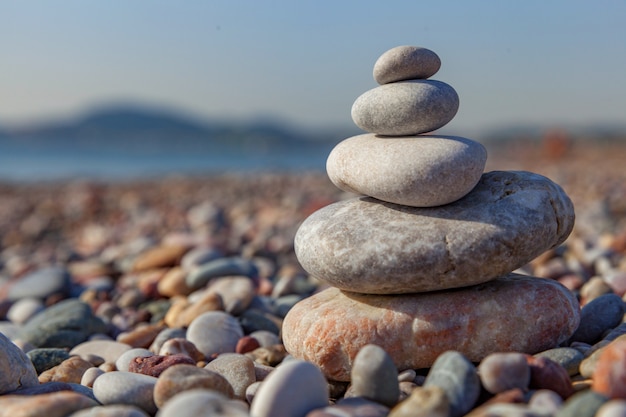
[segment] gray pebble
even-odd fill
[[[186,329],[182,328],[166,328],[159,333],[154,340],[149,348],[149,350],[156,354],[160,351],[164,343],[169,339],[182,338],[186,338]]]
[[[48,347],[71,348],[87,340],[89,336],[98,333],[106,333],[107,327],[102,320],[94,315],[89,305],[76,299],[66,299],[42,311],[29,320],[21,329],[20,338],[31,343],[37,347]]]
[[[615,399],[607,402],[603,405],[600,408],[597,412],[595,417],[626,417],[626,400],[622,399]]]
[[[32,363],[25,353],[10,341],[4,334],[0,333],[0,395],[13,391],[19,388],[25,388],[39,385],[37,373]]]
[[[305,415],[307,417],[387,417],[389,413],[389,408],[379,403],[360,397],[355,397],[351,398],[344,398],[340,400],[334,405],[314,410]]]
[[[229,257],[216,259],[205,263],[195,269],[186,276],[186,283],[190,289],[195,290],[205,286],[210,281],[215,278],[235,275],[246,276],[254,280],[258,279],[258,270],[253,261],[238,257]]]
[[[233,353],[225,353],[220,355],[204,367],[206,369],[220,374],[230,383],[233,388],[235,399],[246,400],[246,391],[249,385],[256,382],[255,366],[253,360],[244,355]]]
[[[381,347],[372,344],[364,346],[360,349],[354,360],[351,372],[351,379],[352,383],[349,390],[351,397],[363,397],[390,407],[394,406],[398,401],[400,393],[398,385],[398,374],[397,369],[392,359]]]
[[[552,349],[538,353],[534,356],[539,357],[546,357],[559,364],[565,368],[570,376],[573,376],[579,373],[579,367],[585,356],[578,350],[571,347],[561,347]]]
[[[92,388],[95,381],[99,376],[105,373],[105,372],[98,368],[94,367],[86,370],[83,374],[81,378],[81,385]]]
[[[113,404],[123,404],[136,406],[143,410],[149,414],[154,414],[157,410],[153,397],[153,393],[157,378],[151,376],[135,373],[119,371],[105,373],[98,377],[93,384],[93,392],[97,400],[104,405]]]
[[[321,372],[316,366],[308,362],[297,360],[291,360],[284,364],[284,362],[271,373],[262,384],[253,399],[250,410],[250,414],[255,417],[296,416],[304,416],[311,411],[328,405],[328,384]]]
[[[37,373],[37,375],[59,364],[70,357],[70,355],[66,349],[56,348],[40,348],[27,351],[27,355],[33,364]]]
[[[77,355],[86,360],[89,355],[96,355],[102,358],[106,362],[115,363],[122,354],[132,349],[131,345],[111,340],[91,340],[82,343],[74,347],[70,352],[71,355]]]
[[[280,329],[275,321],[271,319],[271,315],[262,311],[254,309],[248,309],[239,316],[239,321],[245,333],[248,334],[261,330],[265,330],[278,335],[280,333]]]
[[[591,390],[585,390],[571,396],[565,403],[564,405],[554,417],[594,417],[602,405],[608,401],[608,398]]]
[[[179,393],[173,397],[161,407],[156,415],[158,417],[250,417],[245,405],[238,401],[230,400],[219,393],[211,390],[194,389]]]
[[[561,396],[554,391],[545,389],[541,389],[534,392],[530,398],[528,405],[531,410],[549,415],[553,415],[557,413],[562,406],[563,400]]]
[[[253,282],[248,277],[238,276],[227,276],[213,279],[210,283],[207,291],[213,293],[219,294],[222,299],[225,311],[230,314],[237,316],[244,312],[250,304],[256,293]]]
[[[592,344],[600,340],[604,333],[618,326],[621,322],[625,312],[625,305],[623,300],[616,294],[605,294],[595,299],[583,307],[581,311],[580,325],[570,339],[570,343],[575,341],[588,343]]]
[[[413,46],[398,46],[387,51],[380,56],[374,65],[373,74],[375,81],[381,85],[394,82],[411,79],[426,79],[434,75],[439,69],[441,65],[440,59],[435,52],[425,48]]]
[[[193,320],[187,330],[187,339],[191,342],[207,357],[217,353],[234,352],[238,341],[244,334],[241,326],[236,318],[224,312],[218,311],[212,311],[201,314]]]
[[[459,107],[459,98],[455,90],[447,84],[440,81],[430,80],[410,80],[382,85],[366,92],[356,99],[351,110],[352,118],[355,124],[365,131],[382,135],[395,136],[415,135],[433,131],[440,128],[453,119]]]
[[[448,399],[450,410],[450,417],[459,417],[471,410],[478,399],[481,388],[480,380],[478,376],[474,365],[461,354],[455,351],[447,351],[440,355],[436,360],[430,370],[423,387],[437,386],[443,389]]]
[[[276,333],[265,330],[258,330],[250,333],[249,335],[258,341],[261,347],[267,347],[275,345],[279,343],[280,339]]]
[[[20,299],[13,304],[7,313],[7,318],[12,322],[18,324],[22,324],[28,321],[32,317],[41,311],[45,308],[44,304],[41,299],[30,297],[26,297]]]
[[[66,269],[59,267],[45,267],[28,274],[16,281],[9,289],[7,298],[11,300],[18,300],[22,298],[30,297],[43,299],[53,294],[69,295],[71,280],[70,274]]]
[[[129,405],[109,405],[105,406],[97,406],[81,410],[70,415],[69,417],[149,417],[149,415],[144,411],[137,407]]]

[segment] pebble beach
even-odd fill
[[[0,188],[0,234],[2,238],[0,281],[0,331],[3,335],[0,380],[0,415],[78,415],[204,415],[245,416],[249,415],[368,416],[452,415],[450,400],[437,388],[423,386],[432,369],[395,369],[376,348],[353,368],[352,384],[325,380],[314,365],[290,357],[281,342],[281,322],[294,304],[328,286],[302,270],[292,248],[296,229],[308,215],[327,205],[353,196],[334,187],[323,173],[270,174],[184,177],[108,183],[84,180],[26,184],[4,183]],[[558,281],[575,295],[583,308],[578,338],[533,355],[493,355],[463,371],[461,364],[451,367],[460,373],[450,383],[466,415],[609,416],[625,415],[625,391],[623,300],[626,283],[626,174],[621,165],[626,155],[625,147],[576,144],[557,154],[544,144],[522,144],[491,150],[487,169],[531,170],[558,181],[574,202],[577,216],[575,228],[565,243],[535,259],[518,272]],[[200,281],[191,287],[185,278],[195,273]],[[254,400],[262,384],[273,385]],[[479,392],[477,397],[463,398],[463,392]]]
[[[380,85],[362,94],[352,105],[352,121],[368,133],[342,140],[329,154],[325,172],[233,174],[118,181],[75,180],[0,184],[0,416],[176,416],[326,417],[626,416],[626,169],[626,145],[572,140],[561,134],[546,134],[543,139],[484,145],[474,139],[431,134],[454,118],[460,99],[452,86],[430,78],[442,64],[436,53],[421,47],[400,46],[383,53],[374,66],[374,79]]]

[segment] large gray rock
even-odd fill
[[[468,194],[478,182],[483,172],[488,154],[483,146],[472,140],[460,137],[448,136],[425,136],[383,137],[372,134],[364,134],[349,138],[339,143],[329,155],[326,166],[328,176],[335,185],[342,190],[374,197],[387,202],[418,207],[429,207],[447,204],[455,201]]]
[[[373,74],[375,80],[381,85],[394,82],[411,79],[425,79],[434,75],[439,69],[441,65],[440,59],[435,52],[425,48],[413,46],[398,46],[387,51],[380,56],[374,65]]]
[[[526,172],[505,172],[495,171],[483,175],[477,186],[465,197],[451,204],[432,208],[417,208],[393,204],[367,197],[351,199],[332,204],[314,213],[303,222],[295,236],[295,252],[302,266],[312,275],[340,289],[370,294],[396,294],[428,291],[467,286],[485,282],[519,268],[543,252],[563,242],[572,230],[574,222],[574,210],[571,201],[560,187],[543,176]]]
[[[356,125],[366,131],[383,135],[397,136],[412,135],[434,131],[448,123],[455,115],[459,106],[459,98],[455,90],[447,84],[437,80],[408,80],[379,86],[366,92],[356,99],[352,107],[352,118]]]
[[[573,294],[559,283],[553,280],[510,274],[505,277],[467,288],[418,294],[390,295],[372,295],[344,292],[334,288],[329,288],[301,301],[288,313],[283,322],[282,333],[285,348],[293,357],[315,363],[330,380],[348,381],[357,353],[368,344],[378,345],[387,352],[399,370],[430,368],[439,354],[449,350],[457,350],[473,362],[479,362],[490,353],[512,351],[533,354],[551,348],[568,339],[577,327],[580,317],[578,302]]]
[[[0,395],[16,390],[20,388],[25,388],[39,385],[37,373],[31,361],[25,353],[17,346],[10,341],[4,334],[0,333]]]

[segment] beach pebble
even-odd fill
[[[595,417],[626,417],[626,400],[611,400],[602,405],[598,410]]]
[[[327,160],[326,167],[329,178],[341,190],[374,197],[381,200],[402,205],[421,207],[430,207],[448,204],[460,199],[471,191],[481,178],[487,157],[487,153],[483,145],[469,139],[453,136],[435,136],[381,137],[374,134],[365,134],[346,139],[334,147]]]
[[[217,259],[223,257],[223,253],[215,248],[205,247],[197,247],[192,249],[185,254],[181,260],[180,265],[184,271],[188,273],[192,271],[199,266],[207,263]]]
[[[38,378],[40,383],[44,383],[54,381],[79,384],[85,371],[94,366],[90,363],[77,356],[72,356],[65,360],[60,364],[41,373]]]
[[[545,417],[545,415],[539,412],[534,411],[524,404],[495,403],[483,406],[467,414],[466,417]]]
[[[430,370],[424,384],[424,388],[435,386],[440,387],[445,392],[450,408],[450,417],[459,417],[467,413],[474,405],[478,399],[480,392],[480,381],[474,366],[465,356],[458,352],[450,350],[439,355]]]
[[[98,405],[97,402],[83,395],[70,391],[60,391],[58,392],[48,393],[31,396],[21,395],[8,395],[0,396],[0,409],[3,416],[13,416],[17,417],[22,416],[47,417],[65,417],[76,411],[93,407]]]
[[[137,407],[129,405],[119,405],[98,406],[75,412],[68,417],[149,417],[148,413]]]
[[[154,353],[144,348],[133,348],[124,352],[119,356],[115,362],[116,367],[118,371],[129,371],[130,363],[137,357],[146,357],[153,356]]]
[[[132,271],[135,272],[139,272],[148,270],[174,266],[179,264],[182,257],[187,252],[189,248],[185,246],[164,245],[151,248],[137,256],[133,264]]]
[[[221,297],[223,304],[223,309],[228,313],[237,316],[244,312],[248,307],[256,294],[253,282],[248,277],[238,276],[229,276],[213,279],[209,285],[207,292],[217,294]]]
[[[555,281],[512,274],[490,282],[462,289],[420,294],[390,295],[371,295],[342,292],[335,288],[329,288],[301,301],[289,312],[283,324],[282,335],[286,350],[294,357],[316,363],[330,380],[349,381],[352,362],[360,348],[367,344],[376,344],[389,353],[398,369],[417,369],[431,367],[437,356],[447,350],[457,349],[472,361],[478,362],[491,353],[508,350],[534,353],[553,347],[567,339],[578,325],[578,305],[572,294]]]
[[[205,389],[217,392],[229,398],[233,398],[234,393],[231,384],[221,375],[212,371],[194,366],[181,364],[172,366],[166,369],[160,376],[154,388],[154,400],[157,406],[161,407],[177,394],[184,391],[195,389]]]
[[[606,274],[604,277],[605,282],[609,285],[616,294],[623,297],[626,292],[626,270],[623,271],[612,271]]]
[[[593,383],[592,388],[594,391],[604,395],[612,399],[626,399],[626,340],[617,340],[608,344],[601,353],[593,373]]]
[[[529,387],[532,389],[548,389],[553,391],[560,395],[563,399],[569,398],[573,393],[572,384],[567,370],[557,363],[546,357],[541,356],[537,357],[526,355],[527,362],[530,368],[530,382]]]
[[[449,85],[440,81],[430,80],[408,80],[382,85],[364,93],[354,101],[351,112],[352,118],[357,126],[365,131],[381,135],[396,136],[414,135],[433,131],[445,125],[455,116],[459,106],[459,98],[455,90]]]
[[[174,299],[171,306],[164,317],[164,322],[170,327],[188,327],[193,320],[205,312],[214,311],[220,311],[224,310],[223,300],[219,294],[206,291],[204,291],[193,299],[178,297]]]
[[[201,265],[189,273],[186,277],[186,282],[188,287],[194,290],[203,287],[213,279],[226,276],[245,276],[254,280],[258,279],[258,270],[253,261],[238,257],[226,257],[212,260]]]
[[[545,389],[541,389],[533,392],[528,402],[529,408],[534,411],[549,415],[555,415],[563,405],[563,398],[552,390]]]
[[[230,400],[218,392],[202,389],[192,389],[176,394],[166,403],[163,406],[156,415],[158,417],[231,417],[249,417],[250,415],[244,405],[238,401]]]
[[[241,354],[233,353],[225,353],[220,355],[215,359],[206,365],[205,369],[215,372],[223,376],[229,382],[233,389],[235,399],[246,400],[246,391],[247,387],[256,381],[255,366],[253,361],[248,357]]]
[[[595,392],[591,390],[585,390],[571,396],[564,404],[555,417],[594,417],[601,406],[609,400],[606,396]]]
[[[436,53],[426,48],[413,46],[398,46],[387,51],[380,56],[374,65],[373,74],[375,81],[381,85],[394,82],[412,79],[426,79],[434,75],[439,69],[441,65],[440,59]]]
[[[253,351],[260,347],[258,340],[253,337],[249,336],[243,336],[238,342],[236,346],[235,352],[242,354]]]
[[[122,354],[132,349],[130,345],[110,340],[90,340],[77,345],[70,350],[70,355],[76,355],[88,360],[88,355],[96,355],[102,358],[106,362],[114,363]]]
[[[389,417],[448,417],[450,414],[450,406],[446,392],[443,388],[435,385],[425,387],[418,387],[413,390],[408,398],[396,405],[390,412]]]
[[[292,360],[282,364],[266,378],[254,397],[250,410],[250,414],[255,417],[269,417],[280,416],[303,417],[313,410],[328,406],[328,385],[325,378],[316,366],[304,361]],[[288,397],[289,401],[283,401]]]
[[[164,325],[157,323],[155,324],[147,324],[136,327],[130,331],[119,334],[117,338],[118,342],[130,345],[134,348],[148,348],[157,336],[165,327]]]
[[[99,376],[105,373],[105,372],[100,369],[95,367],[90,367],[92,368],[89,368],[84,372],[80,382],[81,385],[92,388],[95,381]]]
[[[369,197],[353,198],[329,205],[309,216],[299,228],[295,237],[295,252],[304,269],[317,278],[343,290],[363,293],[382,294],[413,293],[472,285],[490,280],[519,268],[543,252],[563,242],[571,232],[574,222],[574,213],[571,201],[559,186],[543,176],[526,172],[507,172],[495,171],[484,174],[476,187],[462,199],[448,205],[430,208],[419,208],[385,203]]]
[[[512,352],[507,353],[493,353],[484,358],[480,363],[478,370],[481,382],[484,388],[490,393],[495,394],[516,388],[524,390],[527,389],[530,379],[530,368],[524,355],[520,353]]]
[[[599,297],[606,294],[611,294],[613,291],[611,287],[605,282],[603,278],[598,276],[594,276],[581,287],[580,292],[581,304],[586,304]]]
[[[194,365],[197,363],[187,355],[179,354],[174,354],[166,356],[156,355],[144,357],[140,356],[135,358],[130,362],[128,371],[151,376],[158,378],[163,371],[171,366],[178,364],[185,364]]]
[[[28,351],[27,355],[33,364],[38,375],[39,374],[60,364],[71,356],[66,349],[56,348],[39,348]]]
[[[573,376],[579,373],[579,367],[585,356],[580,351],[570,347],[560,347],[558,348],[550,349],[536,354],[535,357],[546,357],[562,366],[568,372],[569,376]]]
[[[236,318],[226,313],[218,311],[203,313],[192,321],[187,331],[187,339],[195,345],[207,358],[214,354],[230,352],[235,352],[236,346],[238,341],[244,334],[241,326]]]
[[[261,347],[267,347],[276,345],[280,342],[279,338],[277,334],[269,331],[263,330],[259,330],[257,331],[251,332],[248,336],[252,337],[258,341]]]
[[[593,300],[582,308],[580,318],[580,325],[570,339],[570,343],[576,341],[593,344],[601,339],[603,333],[614,328],[620,324],[625,312],[625,305],[623,300],[615,294],[605,294]]]
[[[335,417],[339,416],[344,417],[387,417],[389,414],[389,408],[379,403],[360,397],[354,397],[352,398],[344,398],[340,400],[334,405],[314,410],[306,414],[306,417]]]
[[[165,341],[158,352],[159,355],[169,355],[182,354],[187,356],[197,362],[205,360],[204,354],[197,349],[194,344],[187,340],[183,338],[176,338]]]
[[[165,297],[173,297],[177,295],[181,295],[185,296],[191,293],[192,289],[187,286],[186,281],[187,272],[181,267],[177,266],[168,270],[158,282],[157,285],[157,290],[159,294]]]
[[[107,327],[101,319],[93,314],[90,306],[76,299],[68,299],[51,306],[31,318],[22,328],[19,335],[22,340],[32,343],[35,347],[44,347],[71,348],[87,340],[89,336],[98,333],[106,333]]]
[[[57,293],[63,297],[69,295],[71,280],[70,274],[65,268],[53,266],[39,269],[24,276],[12,284],[8,289],[7,299],[12,300],[18,300],[24,298],[35,298],[44,299],[49,296]]]
[[[4,334],[0,333],[0,369],[0,395],[13,391],[20,388],[35,386],[39,384],[37,373],[33,365],[27,355],[9,340]]]
[[[23,324],[29,320],[32,317],[41,311],[45,308],[44,304],[41,299],[29,297],[25,297],[15,301],[8,311],[6,317],[12,322],[16,324]]]
[[[253,309],[247,309],[239,317],[239,321],[243,330],[247,334],[253,333],[260,330],[267,331],[278,335],[280,332],[279,320],[274,316],[261,310]]]
[[[149,350],[156,354],[160,352],[160,350],[165,342],[170,339],[182,338],[186,338],[186,328],[166,328],[160,332],[150,346]]]
[[[385,351],[380,347],[372,344],[368,344],[361,348],[355,358],[351,372],[351,385],[349,391],[351,397],[363,397],[369,400],[377,402],[389,407],[394,406],[398,401],[400,394],[398,384],[397,369],[393,361]]]
[[[155,414],[157,410],[153,396],[154,387],[158,379],[147,375],[121,371],[109,372],[99,376],[94,382],[93,387],[93,393],[97,400],[103,405],[114,404],[123,404],[136,406],[149,414]]]

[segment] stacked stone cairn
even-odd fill
[[[369,344],[377,345],[387,352],[399,370],[430,368],[440,354],[453,349],[475,363],[492,353],[516,351],[531,354],[558,346],[573,334],[580,321],[578,300],[556,281],[513,273],[544,252],[564,242],[574,225],[574,206],[559,185],[536,173],[499,171],[483,173],[487,155],[483,145],[462,137],[428,134],[450,122],[460,105],[456,91],[446,83],[429,79],[440,68],[440,58],[426,48],[403,46],[386,51],[374,65],[374,79],[381,85],[361,95],[352,106],[352,119],[368,133],[346,139],[334,148],[327,161],[327,174],[339,189],[363,195],[331,204],[310,215],[301,225],[295,237],[295,252],[304,270],[332,286],[296,304],[283,322],[283,342],[290,355],[316,364],[330,381],[349,381],[353,362],[360,349]]]

